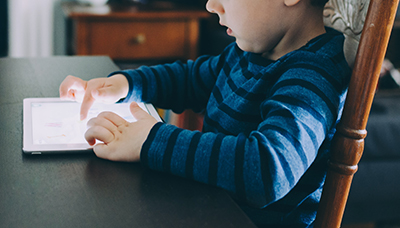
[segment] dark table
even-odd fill
[[[86,79],[105,76],[118,68],[108,57],[52,57],[50,58],[0,58],[0,205],[0,227],[158,227],[255,227],[225,191],[186,179],[145,169],[138,163],[122,163],[106,161],[98,158],[93,154],[45,155],[23,155],[22,150],[22,98],[33,97],[58,97],[58,86],[66,76],[70,74]]]

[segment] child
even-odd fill
[[[113,113],[104,113],[88,122],[89,128],[85,136],[90,145],[97,140],[104,142],[95,146],[94,151],[98,157],[118,161],[140,161],[149,168],[174,174],[223,188],[230,192],[250,218],[260,227],[310,227],[314,221],[325,177],[330,144],[342,110],[351,71],[343,55],[343,34],[323,26],[322,13],[326,0],[208,0],[206,10],[219,15],[221,25],[228,27],[227,33],[236,38],[236,42],[230,45],[218,56],[201,56],[197,60],[115,72],[107,78],[94,79],[87,82],[69,75],[60,86],[60,96],[67,99],[82,100],[81,117],[85,119],[89,108],[94,101],[115,102],[122,98],[124,103],[138,100],[151,103],[158,107],[180,112],[189,108],[205,114],[202,132],[185,130],[164,123],[160,123],[139,108],[134,101],[131,105],[131,111],[137,122],[129,123]]]

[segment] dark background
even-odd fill
[[[7,0],[0,0],[0,57],[2,57],[7,56],[8,50],[8,15],[7,8],[8,10],[7,4]]]

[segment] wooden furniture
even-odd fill
[[[74,2],[67,2],[62,4],[64,12],[73,22],[73,54],[82,55],[107,55],[116,60],[138,60],[161,59],[193,59],[197,57],[197,51],[199,40],[199,23],[201,19],[209,16],[205,9],[200,9],[192,7],[185,7],[163,3],[155,3],[148,5],[137,5],[133,4],[125,5],[112,4],[101,6],[92,6]]]
[[[49,58],[0,58],[0,89],[1,93],[0,102],[0,226],[9,228],[62,227],[192,227],[256,227],[224,190],[174,176],[145,169],[138,163],[121,163],[98,159],[94,154],[42,155],[31,156],[22,154],[22,100],[27,97],[57,97],[59,85],[68,74],[78,76],[86,80],[119,69],[108,57],[53,57]]]
[[[371,109],[366,128],[368,133],[365,142],[363,155],[361,160],[358,164],[359,168],[352,181],[351,187],[344,214],[342,224],[357,224],[374,223],[379,227],[397,227],[393,224],[392,226],[383,226],[382,222],[389,223],[393,223],[399,220],[400,210],[400,196],[399,192],[400,186],[400,179],[398,174],[400,173],[400,150],[399,146],[400,130],[400,90],[395,89],[377,91]]]
[[[368,9],[359,44],[355,60],[347,97],[341,121],[338,127],[333,143],[333,148],[328,171],[316,220],[315,227],[319,228],[340,227],[341,222],[353,176],[356,171],[363,152],[364,140],[366,136],[366,127],[379,76],[380,69],[385,55],[390,35],[392,29],[399,0],[371,0]],[[331,18],[333,23],[338,20],[343,22],[344,26],[339,26],[336,28],[341,29],[345,28],[346,35],[349,36],[348,31],[354,29],[357,23],[363,22],[362,18],[364,10],[368,4],[368,0],[330,0],[327,6],[334,10]],[[351,61],[350,55],[347,55],[349,63]],[[357,34],[351,36],[357,40]]]

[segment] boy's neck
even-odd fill
[[[287,27],[285,35],[283,36],[274,48],[269,51],[262,54],[263,57],[269,59],[273,60],[277,60],[288,53],[298,49],[305,45],[312,39],[322,34],[326,33],[323,21],[322,13],[322,9],[320,10],[311,9],[304,13],[296,16],[292,15],[292,19]]]

